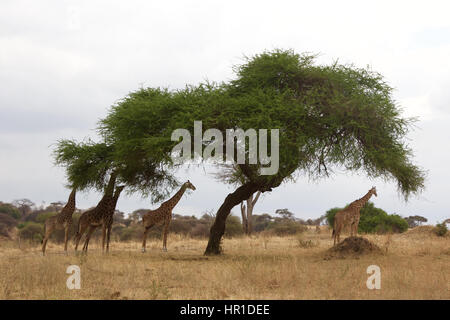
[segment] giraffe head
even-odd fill
[[[370,190],[371,193],[377,197],[377,193],[376,188],[374,185]]]
[[[188,181],[184,183],[184,186],[187,188],[194,190],[196,190],[195,186],[188,180]]]

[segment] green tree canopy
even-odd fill
[[[403,232],[408,229],[408,224],[406,220],[398,215],[394,214],[389,214],[380,208],[375,207],[372,202],[367,202],[360,211],[360,221],[358,227],[358,232],[369,233]],[[337,212],[342,210],[344,208],[332,208],[326,212],[326,217],[329,225],[332,227],[334,226],[334,218]]]
[[[117,155],[114,144],[105,142],[98,143],[89,139],[82,142],[78,142],[71,140],[59,140],[54,151],[55,164],[65,167],[70,189],[76,186],[78,190],[95,189],[101,191],[106,187],[112,172],[116,172],[118,181],[131,187],[131,191],[141,190],[152,191],[152,196],[159,199],[167,194],[167,188],[160,192],[160,187],[172,183],[173,179],[171,175],[166,176],[165,171],[160,169],[160,164],[147,159],[142,159],[139,172],[134,169],[135,163],[131,161],[126,162]]]
[[[78,142],[71,140],[59,140],[54,151],[55,164],[66,168],[66,173],[70,188],[76,187],[80,190],[93,188],[101,191],[107,183],[108,174],[110,174],[113,163],[113,147],[104,143],[97,143],[89,139],[88,141]]]
[[[407,200],[409,195],[422,191],[424,184],[424,173],[411,161],[412,151],[404,141],[412,120],[401,117],[400,109],[392,98],[392,89],[379,74],[370,70],[336,63],[323,66],[315,64],[315,56],[298,54],[290,50],[273,50],[247,59],[245,63],[235,68],[236,78],[228,83],[213,84],[206,83],[179,90],[172,90],[157,88],[142,88],[130,94],[112,107],[107,117],[100,122],[99,130],[107,143],[114,146],[114,160],[127,167],[127,182],[133,186],[135,191],[148,192],[150,175],[143,174],[149,166],[153,168],[158,167],[168,189],[174,186],[172,148],[179,142],[170,140],[173,130],[184,127],[194,136],[194,120],[202,120],[203,130],[212,128],[220,130],[225,138],[227,129],[279,129],[279,171],[272,175],[261,175],[260,170],[263,165],[259,160],[256,164],[239,164],[237,174],[245,176],[244,183],[226,198],[216,214],[216,219],[212,227],[206,254],[220,253],[220,240],[224,233],[226,219],[233,207],[257,191],[270,191],[288,179],[294,179],[303,174],[313,179],[330,175],[336,167],[351,171],[362,171],[372,178],[379,177],[396,182],[399,190]],[[203,149],[210,143],[204,141]]]

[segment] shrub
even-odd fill
[[[445,223],[438,223],[434,229],[435,234],[442,237],[446,235],[448,231],[448,230]]]
[[[301,235],[297,237],[298,246],[305,249],[316,247],[319,245],[318,242],[311,240],[312,239],[305,240],[302,235]]]
[[[21,238],[34,241],[41,241],[43,237],[43,225],[38,223],[32,222],[25,222],[21,227],[19,231],[19,234]]]
[[[295,235],[293,234],[301,233],[307,230],[307,227],[297,222],[293,221],[285,221],[281,222],[274,222],[269,225],[267,230],[268,230],[272,233],[278,236]]]
[[[209,237],[210,229],[210,225],[205,223],[199,223],[191,230],[190,235],[193,237],[205,238]]]
[[[58,213],[54,212],[44,212],[46,213],[41,213],[37,215],[36,220],[36,222],[41,223],[45,223],[46,220],[52,216],[56,215]]]
[[[394,214],[392,215],[387,214],[384,210],[375,207],[373,203],[369,202],[360,210],[360,220],[358,228],[358,232],[363,233],[388,233],[393,232],[400,233],[405,231],[408,229],[408,225],[407,221],[398,215]],[[333,208],[327,211],[326,216],[328,224],[332,227],[334,226],[334,218],[337,212],[343,209],[339,208]]]
[[[141,226],[136,225],[125,228],[120,229],[119,237],[120,241],[140,240],[142,240],[143,232],[143,227]]]
[[[0,204],[0,213],[6,214],[16,220],[20,219],[21,215],[19,210],[17,208],[10,204],[9,204],[4,203]]]
[[[9,237],[9,233],[10,229],[17,225],[17,221],[12,217],[9,215],[4,213],[0,213],[0,236]]]
[[[224,236],[229,237],[231,237],[243,235],[243,228],[240,219],[236,216],[231,215],[227,218],[226,223],[225,232]]]

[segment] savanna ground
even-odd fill
[[[169,235],[167,253],[161,252],[162,240],[150,239],[147,243],[147,254],[140,253],[140,242],[114,242],[108,255],[103,255],[98,242],[91,243],[88,256],[75,255],[71,243],[69,254],[64,256],[61,244],[49,243],[47,256],[42,256],[38,245],[22,244],[20,249],[17,242],[0,241],[0,299],[450,299],[450,238],[436,236],[428,232],[417,232],[413,229],[404,234],[384,235],[363,235],[382,249],[383,253],[372,254],[341,259],[324,259],[326,250],[333,246],[329,230],[323,230],[319,235],[312,230],[300,235],[281,237],[259,235],[251,237],[223,239],[224,256],[203,256],[207,240],[193,239],[175,235]],[[69,290],[66,286],[66,268],[71,265],[78,265],[81,269],[81,290]],[[366,272],[369,265],[378,265],[381,269],[381,290],[369,290],[365,284],[369,276]]]

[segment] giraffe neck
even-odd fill
[[[105,190],[105,195],[108,195],[112,197],[114,192],[115,182],[116,182],[117,174],[118,173],[114,172],[112,173],[111,174],[110,179],[107,186]]]
[[[58,216],[57,219],[58,223],[62,223],[67,220],[71,219],[72,215],[75,210],[75,199],[76,191],[75,187],[72,191],[66,204],[57,216]]]
[[[110,207],[111,214],[113,214],[115,210],[119,196],[120,196],[121,191],[116,191],[112,199],[111,198]]]
[[[69,196],[68,200],[66,204],[63,209],[63,210],[72,209],[70,208],[75,208],[76,196],[76,189],[74,188]]]
[[[178,192],[170,199],[163,204],[171,209],[173,209],[179,201],[183,195],[186,190],[186,186],[184,185],[182,185],[182,186]]]
[[[372,193],[370,191],[360,199],[356,201],[355,206],[356,207],[360,209],[361,209],[370,198],[372,195]]]

